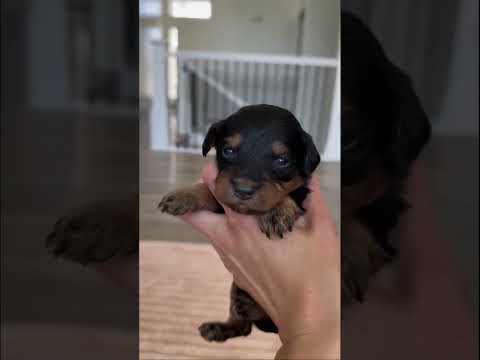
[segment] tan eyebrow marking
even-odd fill
[[[225,138],[225,142],[230,146],[233,147],[237,147],[241,144],[242,140],[242,138],[241,134],[238,133],[231,136]]]
[[[288,154],[288,149],[283,143],[276,141],[272,144],[272,150],[275,155],[279,156]]]

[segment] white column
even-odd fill
[[[322,160],[329,161],[340,161],[341,157],[341,111],[340,107],[341,95],[341,67],[341,60],[340,51],[338,51],[338,64],[336,68],[336,73],[335,84],[331,116],[326,143],[322,156]]]
[[[167,54],[166,43],[162,41],[153,43],[153,96],[152,107],[150,115],[150,148],[153,150],[167,150],[169,145],[168,140],[168,119],[167,96]]]

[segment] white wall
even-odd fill
[[[456,31],[448,82],[449,85],[438,117],[432,121],[434,129],[437,133],[452,135],[465,135],[478,137],[478,37],[478,0],[462,0],[457,22],[458,26]]]
[[[335,57],[338,53],[340,30],[340,0],[305,0],[305,15],[302,48],[302,54],[309,56],[316,56]]]
[[[321,155],[323,160],[337,162],[341,161],[341,72],[339,67],[336,74],[335,86],[332,103],[330,122],[326,138],[325,146]],[[337,51],[337,59],[341,65],[341,50],[338,46]]]
[[[212,0],[212,18],[207,20],[162,18],[162,23],[165,27],[176,26],[179,30],[179,48],[185,50],[233,51],[238,52],[253,52],[277,54],[288,54],[295,55],[298,45],[303,49],[303,55],[314,56],[336,56],[339,42],[340,0]],[[297,44],[300,28],[299,13],[305,7],[305,17],[303,27],[303,44]]]
[[[186,50],[200,50],[271,53],[278,54],[295,54],[297,38],[299,29],[298,16],[303,4],[303,0],[212,0],[212,16],[209,20],[185,19],[175,19],[164,16],[161,20],[166,27],[175,26],[179,29],[179,49]]]

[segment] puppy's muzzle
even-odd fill
[[[260,186],[260,185],[250,180],[243,178],[232,178],[230,181],[232,186],[233,192],[236,197],[242,200],[247,200],[253,197],[255,193]]]

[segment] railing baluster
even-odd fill
[[[241,88],[242,84],[241,71],[241,63],[240,61],[236,61],[236,65],[235,70],[236,68],[235,76],[236,82],[235,91],[235,95],[239,97],[241,97]]]
[[[214,114],[212,113],[212,109],[214,109],[215,94],[215,90],[211,86],[207,86],[208,90],[208,109],[207,113],[208,119],[207,118],[208,124],[211,124],[214,117]],[[212,77],[213,75],[213,69],[214,67],[213,60],[207,60],[207,64],[208,72],[206,73],[207,77]]]
[[[265,85],[266,71],[266,67],[264,63],[260,63],[259,66],[259,79],[260,81],[258,95],[259,93],[258,103],[264,103],[266,102],[265,93]]]
[[[275,87],[274,83],[275,79],[275,65],[273,64],[266,64],[267,69],[269,70],[268,81],[267,90],[268,88],[269,96],[268,103],[273,104],[275,104]]]
[[[182,125],[185,120],[186,116],[186,107],[185,84],[184,69],[185,63],[183,60],[179,60],[178,65],[178,88],[179,86],[178,93],[178,106],[176,124],[176,145],[178,145],[179,136],[182,130]]]
[[[199,99],[198,105],[199,113],[198,117],[199,121],[199,128],[203,133],[206,129],[206,106],[207,106],[206,102],[208,98],[206,91],[206,86],[207,86],[205,81],[199,77],[198,81],[199,85],[198,93]],[[198,68],[200,73],[205,73],[205,61],[200,59],[199,60],[199,64]]]
[[[318,140],[318,130],[320,126],[320,122],[322,119],[322,115],[324,112],[322,101],[323,97],[323,91],[324,79],[323,68],[322,67],[315,68],[315,77],[313,94],[311,131],[311,135],[314,140]]]
[[[306,66],[304,65],[300,65],[299,73],[298,88],[298,92],[296,106],[296,113],[299,119],[301,123],[305,115],[304,110],[305,97],[306,75]]]
[[[258,104],[259,102],[259,85],[259,72],[258,70],[259,64],[255,62],[253,62],[253,90],[252,103],[254,104]]]
[[[289,94],[286,103],[289,103],[288,108],[293,112],[295,112],[295,102],[296,96],[295,92],[297,91],[296,84],[298,80],[297,80],[295,75],[296,73],[296,67],[299,65],[295,65],[291,64],[293,65],[289,65],[290,70],[289,75],[289,79],[290,79],[288,88],[289,90]]]
[[[253,104],[253,82],[254,84],[253,71],[254,64],[253,62],[249,62],[247,63],[246,63],[248,70],[247,90],[247,94],[246,99],[249,104]]]
[[[229,91],[228,80],[228,69],[229,61],[225,60],[227,61],[223,61],[223,63],[222,84],[226,91]],[[229,114],[229,110],[230,104],[229,106],[230,101],[228,97],[224,96],[223,102],[222,113],[222,118],[224,118]]]
[[[240,62],[240,81],[239,81],[241,92],[240,90],[239,97],[241,98],[245,100],[246,100],[247,91],[246,78],[247,78],[246,63],[244,62]]]
[[[290,66],[286,64],[282,65],[280,66],[282,66],[283,82],[282,87],[281,98],[280,103],[288,109],[289,108],[287,104],[288,98],[288,91],[290,86],[289,69]]]
[[[304,122],[307,132],[311,132],[312,110],[312,99],[314,95],[313,93],[314,71],[314,67],[312,66],[308,66],[307,71],[307,84],[305,92],[305,117]]]

